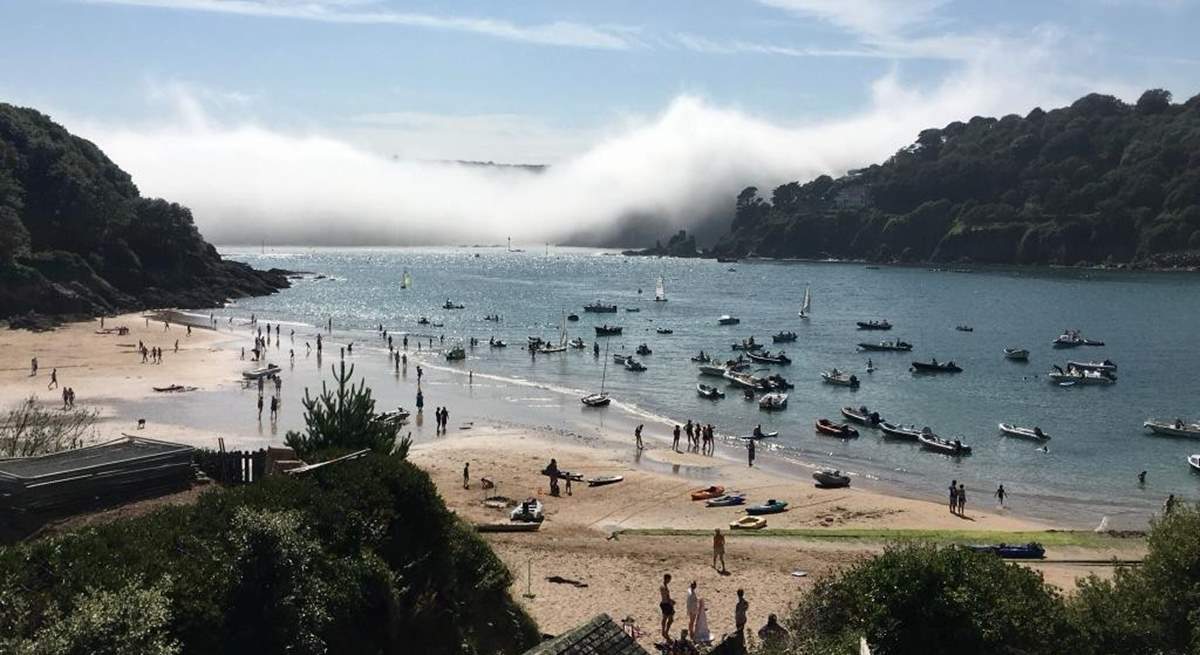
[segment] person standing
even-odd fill
[[[748,466],[752,468],[755,458],[755,440],[751,439],[747,441],[748,457]]]
[[[642,432],[644,425],[640,423],[635,429],[634,433],[635,435],[635,444],[637,449],[640,450],[644,449],[644,446],[642,438]]]
[[[681,431],[681,427],[677,424],[675,424],[673,432],[673,442],[672,447],[673,451],[678,452]],[[689,625],[689,631],[691,628]]]
[[[1007,495],[1003,485],[1004,484],[1000,484],[995,492],[995,496],[998,500],[1002,508],[1004,505],[1004,500]]]
[[[257,398],[257,406],[258,418],[261,422],[261,415],[263,410],[264,400],[262,394],[260,393]]]
[[[463,470],[463,489],[469,489],[469,462],[465,462]]]
[[[735,608],[735,626],[738,639],[744,642],[744,632],[747,621],[747,615],[749,604],[745,599],[744,590],[739,588],[736,593],[738,598]]]
[[[693,436],[694,427],[693,422],[689,419],[686,424],[685,431],[686,435],[688,439],[688,443],[689,451],[692,442]]]
[[[670,574],[664,574],[662,584],[660,587],[660,609],[662,614],[661,625],[661,633],[664,639],[669,643],[671,640],[669,631],[674,619],[674,607],[675,603],[670,594],[669,585],[672,579]]]
[[[32,377],[37,375],[38,367],[38,360],[36,356],[31,359],[31,371],[30,376]]]
[[[963,517],[965,510],[966,496],[965,485],[966,484],[960,483],[958,487],[957,499],[958,511],[959,515]]]
[[[949,486],[949,507],[952,514],[956,514],[957,510],[958,493],[957,480],[952,480]]]
[[[725,561],[725,537],[722,533],[720,528],[716,528],[714,533],[712,545],[713,557],[712,567],[716,569],[718,558],[721,564],[720,572],[723,573],[727,572]]]
[[[442,407],[442,426],[443,434],[447,431],[449,416],[449,412],[447,407]]]
[[[697,583],[694,579],[690,584],[686,596],[685,603],[688,619],[688,633],[694,635],[695,631],[699,608],[699,599],[697,593]]]

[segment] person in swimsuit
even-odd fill
[[[725,538],[720,529],[716,527],[713,538],[713,561],[712,565],[715,570],[719,558],[722,566],[720,570],[723,574],[726,570],[725,559]]]
[[[664,574],[663,578],[663,582],[660,588],[660,608],[662,613],[661,628],[661,633],[665,641],[670,642],[670,635],[669,631],[674,619],[674,602],[670,595],[669,584],[671,580],[670,574]]]

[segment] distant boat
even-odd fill
[[[265,365],[267,366],[245,371],[242,374],[245,379],[258,379],[268,377],[276,374],[282,369],[278,365],[272,364]]]
[[[997,426],[1004,435],[1041,441],[1049,440],[1050,436],[1041,431],[1039,427],[1028,428],[1024,427],[1020,427],[1012,424],[1001,423]]]
[[[735,325],[740,323],[740,319],[736,317],[729,315],[723,315],[718,318],[718,325]]]
[[[857,345],[859,349],[865,351],[885,351],[883,352],[894,351],[898,352],[907,351],[912,351],[913,345],[898,339],[893,341],[882,341],[878,343],[874,343],[862,342]]]
[[[1142,424],[1153,433],[1164,436],[1181,437],[1200,438],[1200,421],[1187,423],[1180,419],[1173,421],[1164,421],[1149,419]]]
[[[673,330],[668,328],[657,328],[655,333],[662,335],[673,335]]]
[[[869,321],[860,321],[856,323],[859,330],[888,330],[892,329],[892,325],[888,321],[884,320],[877,321],[873,320]]]
[[[1052,372],[1047,375],[1052,382],[1060,384],[1069,382],[1087,385],[1110,385],[1115,383],[1117,379],[1115,375],[1108,371],[1086,370],[1070,367],[1065,372],[1059,367],[1055,366]]]
[[[616,304],[606,305],[601,303],[599,300],[595,302],[584,306],[585,313],[616,313],[618,309]]]
[[[667,302],[667,297],[665,291],[664,277],[661,275],[657,278],[655,296],[654,300],[657,302]]]
[[[454,303],[448,298],[445,302],[442,307],[443,309],[450,310],[463,309],[465,305]]]
[[[865,406],[861,406],[857,409],[847,406],[841,407],[841,412],[844,417],[854,422],[872,427],[877,426],[884,422],[878,413],[870,410]]]
[[[605,391],[606,374],[608,357],[608,343],[606,343],[604,363],[602,371],[602,383],[600,392],[586,395],[581,398],[581,402],[586,406],[591,407],[601,407],[610,404],[610,399],[608,395]]]
[[[445,353],[445,357],[447,361],[457,361],[464,360],[466,357],[465,350],[460,346],[455,346]]]
[[[958,325],[954,328],[958,331],[965,332],[973,332],[973,327],[966,325]]]
[[[768,364],[787,365],[791,364],[791,360],[783,352],[773,355],[767,351],[759,352],[749,350],[747,354],[751,360],[759,363]]]
[[[799,317],[806,320],[810,318],[811,304],[811,298],[810,287],[806,286],[805,292],[802,304],[798,314]]]
[[[927,427],[919,429],[914,425],[910,425],[906,426],[887,422],[881,422],[879,427],[886,437],[897,439],[916,440],[923,434],[932,434],[931,430]]]
[[[962,369],[952,361],[940,363],[934,358],[929,362],[924,362],[914,361],[911,363],[913,372],[938,373],[957,373],[962,372]]]
[[[737,263],[739,260],[735,257],[717,257],[717,262],[722,263]]]
[[[540,353],[545,354],[564,352],[567,350],[568,340],[566,327],[565,312],[563,312],[563,317],[560,323],[560,338],[557,344],[544,343],[536,350]]]
[[[817,420],[814,424],[816,431],[820,433],[841,438],[854,438],[859,436],[858,430],[849,425],[844,423],[839,425],[834,423],[828,419],[822,418]]]
[[[1200,454],[1195,454],[1188,456],[1187,461],[1194,471],[1200,472]]]
[[[828,384],[853,388],[859,387],[859,380],[855,375],[840,371],[835,368],[821,373],[822,379]]]
[[[408,289],[412,287],[412,278],[408,271],[404,270],[403,274],[400,289]]]
[[[1115,372],[1118,368],[1117,364],[1107,359],[1100,362],[1088,361],[1088,362],[1069,360],[1067,363],[1068,369],[1073,368],[1081,370]]]
[[[608,336],[621,335],[623,330],[622,326],[610,326],[605,324],[602,326],[595,326],[594,328],[596,336]]]
[[[1084,345],[1085,339],[1083,339],[1078,330],[1067,329],[1052,342],[1053,347],[1058,348],[1072,348]]]
[[[799,336],[794,332],[781,332],[771,336],[774,343],[787,342],[794,342]]]
[[[1030,353],[1027,349],[1019,348],[1004,348],[1004,358],[1015,361],[1027,361]]]
[[[931,433],[923,431],[917,438],[923,448],[946,455],[954,456],[967,455],[971,453],[971,447],[963,443],[958,439],[948,440]]]
[[[633,357],[630,357],[625,360],[624,367],[626,370],[634,372],[642,372],[648,369],[643,364]]]

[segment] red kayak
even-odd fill
[[[858,437],[859,435],[856,429],[846,424],[838,425],[827,419],[823,418],[816,421],[815,428],[819,433],[844,438]]]

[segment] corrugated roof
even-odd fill
[[[591,620],[560,636],[542,643],[527,651],[523,655],[650,655],[647,651],[643,648],[606,614],[601,614]]]
[[[0,461],[0,475],[6,474],[14,478],[27,479],[137,460],[146,457],[193,450],[187,445],[137,437],[127,436],[119,439],[78,449],[67,450],[45,455]]]

